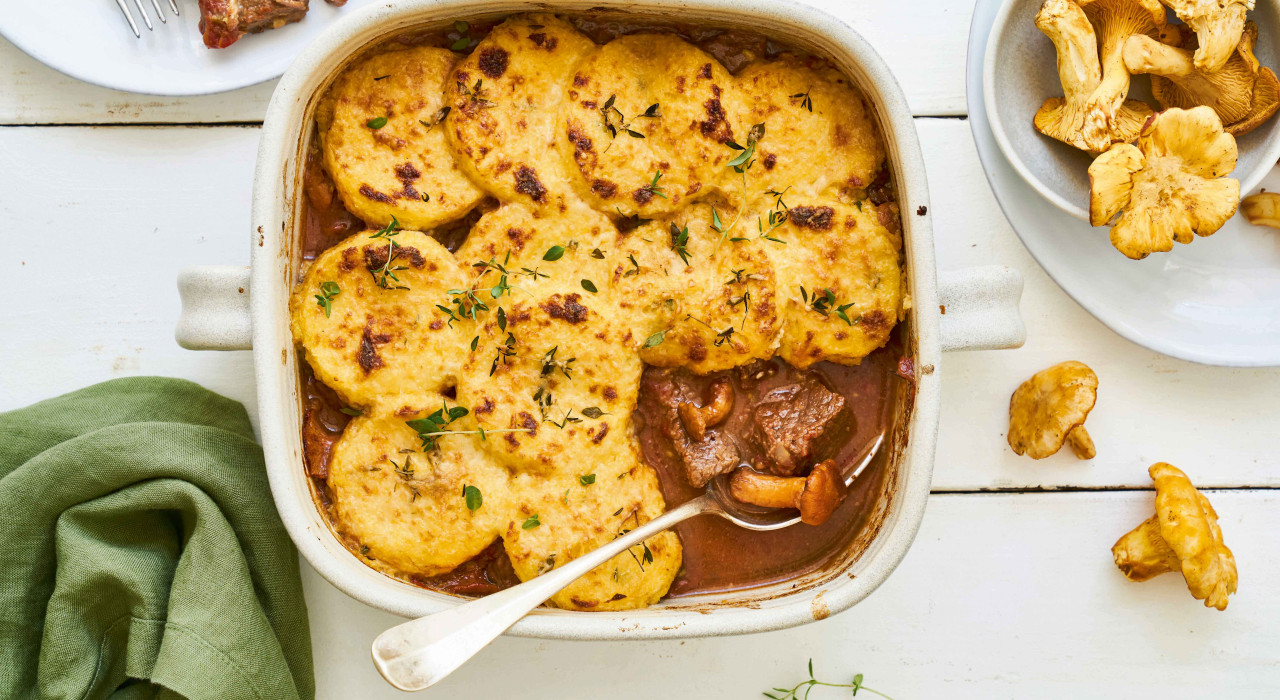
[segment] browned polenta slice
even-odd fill
[[[640,348],[640,358],[648,364],[667,367],[684,366],[698,373],[715,372],[773,356],[782,328],[776,300],[778,288],[773,264],[763,247],[773,244],[753,236],[746,240],[715,230],[712,222],[717,219],[726,230],[732,218],[710,206],[699,203],[669,217],[651,222],[619,237],[618,252],[612,257],[615,295],[624,317],[633,323],[633,347]]]
[[[767,191],[786,192],[792,198],[823,196],[852,201],[872,183],[885,161],[885,150],[873,113],[861,93],[844,75],[811,59],[806,60],[787,56],[748,65],[737,78],[737,88],[731,95],[731,109],[744,125],[765,124],[765,136],[757,143],[755,164],[749,171],[746,201],[765,196]]]
[[[599,454],[631,439],[630,416],[635,403],[642,366],[635,353],[622,350],[625,329],[617,320],[618,309],[605,294],[588,292],[569,276],[572,272],[568,264],[550,263],[542,267],[553,276],[530,292],[502,297],[501,312],[491,310],[477,329],[476,349],[465,355],[458,383],[458,402],[471,411],[485,431],[517,431],[490,435],[484,444],[490,453],[511,468],[546,474],[594,464]]]
[[[480,217],[455,255],[465,265],[494,261],[501,264],[510,272],[509,278],[516,294],[530,290],[547,280],[580,284],[585,279],[604,292],[608,276],[605,252],[611,249],[617,232],[609,218],[575,200],[562,212],[541,211],[521,203],[508,203]],[[496,276],[491,273],[481,278],[479,288],[492,283]]]
[[[321,253],[294,290],[290,305],[293,335],[319,379],[336,391],[349,405],[393,412],[434,406],[438,393],[453,384],[465,353],[465,343],[474,335],[467,320],[452,321],[438,306],[448,302],[447,290],[465,287],[466,273],[452,255],[434,239],[417,231],[399,231],[392,237],[375,237],[376,232],[366,230]],[[328,309],[317,297],[329,296]]]
[[[797,368],[805,368],[821,360],[853,365],[888,341],[891,331],[903,312],[901,245],[895,202],[878,206],[866,201],[849,206],[830,200],[800,200],[792,203],[785,223],[772,233],[787,244],[767,248],[777,268],[784,329],[778,355]]]
[[[405,228],[427,230],[462,217],[478,203],[484,194],[459,170],[440,124],[445,102],[444,87],[458,56],[442,48],[420,47],[375,54],[357,60],[338,77],[317,113],[325,165],[347,210],[373,226],[385,226],[395,217]]]
[[[449,571],[490,545],[505,530],[512,508],[508,472],[494,464],[478,447],[473,435],[450,435],[439,438],[435,449],[424,451],[416,431],[408,427],[402,417],[362,417],[352,420],[334,449],[327,483],[332,495],[336,529],[350,540],[360,554],[403,575],[431,576]],[[474,486],[480,493],[480,506],[472,511],[463,492],[464,486]],[[469,425],[465,419],[450,424],[450,430]]]
[[[445,90],[452,108],[445,122],[448,137],[461,165],[476,182],[503,201],[519,202],[536,209],[562,210],[572,195],[555,148],[559,105],[566,87],[563,78],[595,44],[568,24],[547,13],[511,17],[493,29],[455,69]]]
[[[666,509],[655,472],[642,462],[631,443],[624,443],[591,461],[549,476],[521,473],[512,478],[513,516],[502,536],[516,574],[525,581],[586,553],[661,514]],[[618,610],[640,608],[657,602],[667,592],[682,563],[682,552],[678,536],[668,531],[651,538],[595,568],[549,600],[556,607],[581,610]]]
[[[590,53],[566,79],[570,82],[562,107],[559,146],[576,193],[600,211],[647,217],[671,213],[720,187],[734,172],[725,165],[739,154],[724,142],[745,137],[729,119],[723,102],[734,81],[722,65],[708,54],[672,35],[637,34],[620,37]]]

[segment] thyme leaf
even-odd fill
[[[469,511],[474,512],[482,506],[483,502],[482,493],[478,487],[471,485],[465,485],[462,490],[462,494],[465,504]]]
[[[649,336],[641,347],[646,348],[654,347],[660,344],[664,341],[667,330],[663,330],[655,333]]]

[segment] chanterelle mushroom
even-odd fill
[[[1205,600],[1205,606],[1223,610],[1227,607],[1229,595],[1236,591],[1238,578],[1235,560],[1231,550],[1225,546],[1215,510],[1210,503],[1191,483],[1185,473],[1169,464],[1157,462],[1148,469],[1156,489],[1156,514],[1119,539],[1112,549],[1115,562],[1125,576],[1134,581],[1144,581],[1166,572],[1181,571],[1195,600]]]
[[[1204,72],[1213,72],[1222,68],[1238,44],[1245,25],[1246,12],[1254,8],[1254,0],[1160,0],[1163,4],[1173,10],[1178,18],[1184,22],[1196,33],[1199,43],[1194,55],[1194,65]]]
[[[1252,51],[1257,39],[1257,27],[1251,21],[1246,26],[1236,50],[1219,71],[1209,73],[1195,67],[1192,54],[1197,40],[1189,33],[1170,31],[1164,37],[1169,45],[1144,36],[1133,36],[1124,44],[1123,61],[1130,73],[1151,73],[1153,95],[1164,108],[1190,108],[1204,104],[1214,109],[1228,133],[1238,136],[1255,128],[1273,115],[1280,103],[1274,96],[1280,93],[1280,83],[1270,69],[1262,68]]]
[[[1248,222],[1252,224],[1266,226],[1280,229],[1280,194],[1274,193],[1260,193],[1243,198],[1240,204],[1241,211]]]
[[[1095,32],[1084,10],[1073,0],[1046,0],[1035,18],[1036,26],[1054,43],[1060,80],[1065,96],[1046,99],[1032,121],[1039,132],[1080,149],[1095,153],[1101,152],[1113,143],[1132,141],[1152,110],[1141,102],[1124,100],[1128,84],[1127,72],[1122,78],[1113,72],[1104,85]],[[1118,22],[1113,25],[1118,37],[1124,31]],[[1136,0],[1118,0],[1127,4]],[[1114,0],[1097,0],[1109,4]],[[1124,73],[1122,61],[1118,69]]]
[[[802,523],[819,526],[831,516],[847,494],[847,488],[842,474],[833,460],[826,460],[814,466],[808,477],[781,477],[761,473],[748,467],[740,467],[732,475],[729,482],[731,495],[738,501],[772,508],[795,508],[800,511]]]
[[[1239,200],[1239,181],[1225,177],[1236,165],[1237,149],[1234,137],[1226,133],[1212,108],[1201,106],[1190,110],[1172,109],[1157,114],[1143,129],[1135,145],[1117,143],[1090,164],[1090,216],[1093,226],[1105,225],[1119,214],[1109,236],[1113,246],[1131,259],[1141,259],[1153,252],[1168,252],[1174,241],[1189,243],[1195,235],[1207,236],[1216,232],[1235,213]]]
[[[1090,96],[1088,112],[1086,116],[1086,134],[1096,140],[1131,142],[1152,112],[1148,106],[1140,102],[1126,102],[1130,84],[1130,74],[1123,57],[1126,40],[1136,36],[1153,37],[1165,24],[1165,10],[1158,0],[1077,0],[1092,25],[1100,53],[1101,67],[1101,81]]]
[[[1096,402],[1097,376],[1087,365],[1074,361],[1067,361],[1050,367],[1035,374],[1015,391],[1010,399],[1008,442],[1015,453],[1038,459],[1049,457],[1059,451],[1065,442],[1069,442],[1077,456],[1082,459],[1092,459],[1096,454],[1096,449],[1083,424]]]

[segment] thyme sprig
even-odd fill
[[[715,333],[715,339],[712,345],[718,347],[730,341],[736,330],[732,324],[722,330],[718,330],[703,320],[689,313],[685,318],[697,322]],[[744,295],[748,301],[749,296]],[[744,312],[744,323],[746,317]]]
[[[851,688],[853,697],[857,695],[861,689],[889,700],[893,700],[888,695],[863,685],[864,675],[860,673],[856,674],[851,683],[843,684],[830,683],[817,680],[814,673],[812,658],[808,665],[809,678],[791,688],[773,688],[772,692],[764,691],[762,695],[773,700],[797,700],[801,698],[808,698],[813,688],[819,686],[837,688]],[[804,689],[803,695],[799,692]]]
[[[712,229],[720,233],[720,237],[717,241],[714,252],[718,252],[719,248],[739,222],[745,208],[747,182],[746,173],[755,164],[755,154],[757,145],[767,132],[764,122],[752,126],[748,133],[747,145],[743,146],[731,140],[725,141],[725,145],[739,152],[737,156],[727,162],[726,166],[733,168],[736,172],[742,175],[743,205],[740,205],[734,218],[727,226],[723,224],[716,209],[712,207]],[[738,238],[732,240],[744,240]]]
[[[790,95],[790,99],[800,99],[800,106],[811,113],[813,110],[813,104],[810,96],[811,88],[803,93],[799,93]]]
[[[496,104],[484,97],[483,79],[477,79],[473,86],[468,87],[465,82],[457,81],[457,89],[461,94],[469,99],[469,103],[477,106],[482,109],[492,108]]]
[[[688,250],[687,246],[689,238],[689,230],[687,224],[682,228],[677,226],[675,223],[670,223],[670,240],[672,249],[678,254],[687,267],[690,266],[691,255]]]
[[[508,366],[512,358],[516,356],[515,345],[516,340],[512,333],[508,333],[506,339],[497,346],[497,353],[492,363],[489,375],[492,376],[497,370],[499,365]]]
[[[379,287],[389,290],[408,290],[395,273],[401,271],[408,270],[407,266],[393,266],[393,262],[399,257],[399,251],[394,239],[401,231],[401,227],[397,219],[393,216],[390,223],[382,229],[369,236],[375,239],[383,238],[387,240],[388,245],[386,261],[380,268],[371,272],[375,282]]]
[[[836,296],[830,288],[826,288],[820,292],[816,291],[811,294],[801,284],[800,291],[805,304],[821,315],[828,316],[831,312],[850,326],[861,323],[862,316],[858,315],[851,320],[846,311],[856,304],[852,302],[841,305],[836,304]]]
[[[645,134],[632,128],[631,121],[642,118],[659,118],[659,104],[655,103],[651,105],[642,113],[628,120],[624,113],[615,106],[616,95],[611,95],[599,109],[603,120],[604,129],[609,132],[611,138],[615,138],[620,131],[634,138],[645,139]]]
[[[425,453],[439,449],[438,438],[445,435],[478,434],[484,441],[488,433],[499,433],[532,432],[527,428],[501,429],[451,430],[447,427],[470,412],[463,406],[448,406],[446,401],[442,401],[442,408],[423,418],[406,421],[406,425],[417,432],[422,444],[422,449]]]
[[[333,298],[340,294],[340,287],[336,282],[330,281],[325,281],[320,284],[320,294],[315,295],[316,300],[319,307],[324,310],[326,318],[331,317],[332,303]]]
[[[571,357],[566,360],[557,360],[556,355],[558,351],[558,346],[556,346],[543,355],[540,377],[547,377],[559,369],[567,379],[572,379],[571,373],[573,369],[572,364],[576,361],[576,357]]]
[[[652,195],[668,199],[668,198],[663,187],[658,184],[663,174],[662,170],[656,170],[651,182],[642,188],[643,191],[647,191]]]
[[[773,231],[785,224],[790,215],[789,208],[783,200],[783,196],[790,187],[788,187],[781,191],[770,189],[765,193],[775,198],[774,204],[768,214],[768,228],[765,227],[765,222],[758,216],[758,223],[759,237],[766,240],[782,244],[787,242],[772,235]],[[737,241],[746,239],[733,239]]]

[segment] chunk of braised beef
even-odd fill
[[[768,469],[775,474],[786,476],[794,475],[803,468],[809,465],[821,450],[824,435],[838,433],[830,429],[845,410],[845,398],[830,390],[814,377],[806,376],[801,381],[773,389],[761,397],[753,410],[751,439],[768,460]]]
[[[210,48],[225,48],[234,43],[245,34],[261,32],[301,20],[308,10],[308,0],[199,0],[200,16],[199,26],[205,45]]]
[[[694,487],[701,488],[717,475],[729,473],[741,463],[737,446],[719,431],[713,428],[707,430],[703,440],[695,441],[689,436],[678,414],[679,403],[692,400],[697,404],[695,393],[683,382],[675,371],[665,370],[645,372],[639,409],[644,421],[656,421],[663,435],[668,438],[684,469],[684,477]]]

